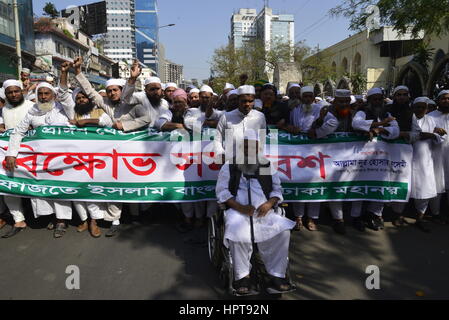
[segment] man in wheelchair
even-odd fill
[[[239,295],[250,294],[251,281],[250,276],[251,266],[250,261],[253,250],[258,250],[267,271],[271,279],[270,287],[281,292],[290,291],[291,287],[286,277],[290,237],[290,230],[295,226],[294,222],[278,214],[278,204],[283,201],[281,183],[278,173],[266,158],[258,156],[264,154],[260,151],[257,136],[253,131],[247,131],[244,136],[243,143],[243,156],[241,161],[237,161],[238,157],[226,162],[221,169],[218,178],[216,189],[216,193],[219,203],[225,204],[226,208],[224,215],[225,225],[224,244],[230,251],[233,260],[234,276],[233,287]]]

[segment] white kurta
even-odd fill
[[[33,107],[34,103],[28,100],[24,100],[24,101],[21,105],[14,107],[8,103],[4,107],[0,109],[0,124],[4,124],[6,129],[12,129],[20,123],[26,115],[31,108]]]
[[[358,111],[355,115],[352,122],[352,126],[354,130],[364,131],[365,132],[369,132],[372,124],[375,120],[366,120],[366,113],[363,111]],[[399,138],[400,131],[399,126],[396,120],[391,121],[389,126],[383,128],[390,133],[387,135],[381,134],[382,138],[391,140]],[[416,121],[412,127],[417,128]],[[381,120],[377,118],[376,122],[380,122]],[[387,113],[388,117],[391,117],[391,114]]]
[[[224,112],[219,110],[213,109],[212,115],[210,117],[206,117],[206,112],[201,111],[201,106],[197,107],[199,108],[189,108],[186,112],[184,118],[184,124],[186,128],[193,131],[195,127],[196,128],[202,128],[203,126],[205,121],[208,120],[218,121]]]
[[[323,138],[330,134],[335,132],[339,126],[339,122],[337,118],[330,112],[328,112],[325,117],[324,117],[322,126],[316,129],[316,135],[318,139]]]
[[[229,112],[226,112],[221,116],[217,126],[216,135],[214,138],[214,147],[217,155],[221,155],[225,153],[225,146],[226,130],[232,130],[233,144],[237,141],[242,141],[244,132],[248,129],[251,129],[256,131],[267,128],[266,124],[266,120],[264,114],[259,111],[252,109],[246,116],[237,109]]]
[[[254,223],[254,235],[256,243],[267,241],[284,231],[292,229],[296,223],[278,214],[272,208],[265,217],[258,217],[256,212],[253,219]],[[224,244],[228,246],[228,240],[235,242],[251,243],[251,236],[250,217],[232,209],[225,210],[225,229]],[[230,192],[228,187],[230,175],[229,165],[227,162],[220,171],[217,182],[216,189],[217,198],[220,203],[224,203],[228,200],[234,197]],[[263,192],[262,188],[257,179],[250,179],[251,191],[251,205],[257,209],[261,205],[267,201],[267,199]],[[248,180],[242,175],[235,200],[242,205],[249,205],[248,192]],[[269,197],[276,197],[280,199],[279,203],[283,201],[281,183],[278,173],[272,168],[273,189]]]
[[[416,199],[428,199],[436,197],[437,193],[441,193],[441,190],[437,190],[434,167],[433,154],[432,150],[434,144],[441,143],[445,139],[438,134],[434,134],[436,140],[433,139],[421,140],[416,141],[413,145],[412,179],[411,180],[411,193],[410,197]],[[423,132],[432,133],[436,127],[436,124],[433,118],[426,115],[420,119],[416,119],[415,115],[413,116],[417,121],[417,122]]]
[[[10,137],[8,149],[6,155],[9,156],[17,157],[19,152],[22,139],[27,132],[30,126],[34,128],[46,125],[69,125],[68,120],[69,120],[62,106],[59,102],[56,102],[55,107],[50,111],[46,113],[42,113],[35,105],[31,108],[25,117],[14,129]],[[70,220],[72,215],[71,202],[33,198],[31,202],[35,218],[44,215],[49,215],[55,213],[58,219],[63,219]]]
[[[447,156],[449,153],[449,142],[447,138],[445,141],[440,144],[433,145],[433,151],[435,175],[436,179],[437,188],[439,191],[444,184],[444,190],[449,190],[449,157]],[[435,120],[437,128],[441,128],[449,132],[449,114],[444,114],[440,111],[436,110],[426,115],[431,117]],[[441,174],[442,171],[445,174]],[[443,191],[438,193],[443,193]]]
[[[321,108],[319,105],[313,104],[311,110],[308,112],[306,112],[302,104],[300,104],[293,109],[290,113],[290,124],[298,128],[301,133],[307,133],[311,128],[314,121],[319,117]]]
[[[150,122],[149,126],[158,129],[156,130],[161,130],[162,126],[168,121],[171,121],[171,117],[170,106],[168,102],[163,98],[158,106],[153,106],[147,97],[145,92],[137,92],[132,95],[130,99],[124,100],[131,105],[136,105],[140,104],[146,109],[150,117]]]

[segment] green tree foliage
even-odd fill
[[[319,48],[315,48],[309,52],[312,55],[303,60],[300,66],[303,73],[303,82],[306,84],[313,84],[316,82],[324,82],[328,79],[336,80],[337,75],[337,71],[332,68],[331,62],[330,55],[323,51],[320,51]]]
[[[343,16],[349,18],[351,22],[350,29],[360,31],[366,29],[366,22],[369,14],[365,13],[365,9],[370,5],[375,5],[379,8],[380,14],[380,21],[382,25],[392,25],[399,33],[404,33],[409,30],[416,36],[421,31],[425,31],[426,34],[433,34],[437,36],[441,36],[449,31],[449,0],[344,0],[342,4],[330,10],[330,13],[334,16]]]
[[[44,7],[43,9],[44,13],[44,15],[48,16],[52,18],[55,18],[60,16],[60,15],[59,11],[58,11],[53,3],[49,2],[47,2]]]

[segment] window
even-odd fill
[[[61,55],[64,55],[64,45],[63,47],[62,43],[56,41],[55,43],[56,47],[56,52]]]

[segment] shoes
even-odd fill
[[[66,228],[65,223],[58,223],[57,222],[56,227],[54,230],[54,238],[58,238],[62,237],[65,233],[66,232]]]
[[[365,223],[361,217],[354,217],[352,221],[352,223],[355,229],[361,232],[364,232],[366,229]]]
[[[251,280],[249,277],[245,277],[241,279],[233,282],[233,287],[239,295],[246,295],[250,293],[251,291]]]
[[[0,229],[2,229],[5,225],[6,227],[6,223],[7,224],[5,220],[1,219],[0,220]]]
[[[338,234],[345,235],[346,233],[346,231],[344,221],[335,221],[333,227],[334,231]]]
[[[384,229],[384,223],[382,218],[372,213],[368,213],[366,222],[368,227],[371,229],[375,231],[380,231],[378,230]]]
[[[392,223],[395,227],[399,228],[404,226],[408,224],[408,222],[403,218],[405,217],[400,216],[395,219],[394,219]]]
[[[304,226],[302,221],[302,217],[297,217],[296,220],[296,224],[294,228],[295,231],[300,231],[302,230]]]
[[[27,228],[25,227],[17,227],[13,226],[10,230],[9,232],[2,236],[2,238],[8,238],[12,237],[21,231]]]
[[[120,228],[120,225],[111,225],[110,229],[108,231],[105,235],[107,237],[111,237],[115,236],[118,232]]]
[[[96,221],[91,221],[90,224],[89,230],[91,235],[95,238],[97,238],[101,236],[101,232],[98,226],[97,225]]]
[[[87,230],[88,228],[88,224],[87,220],[85,221],[77,227],[77,232],[83,232]]]

